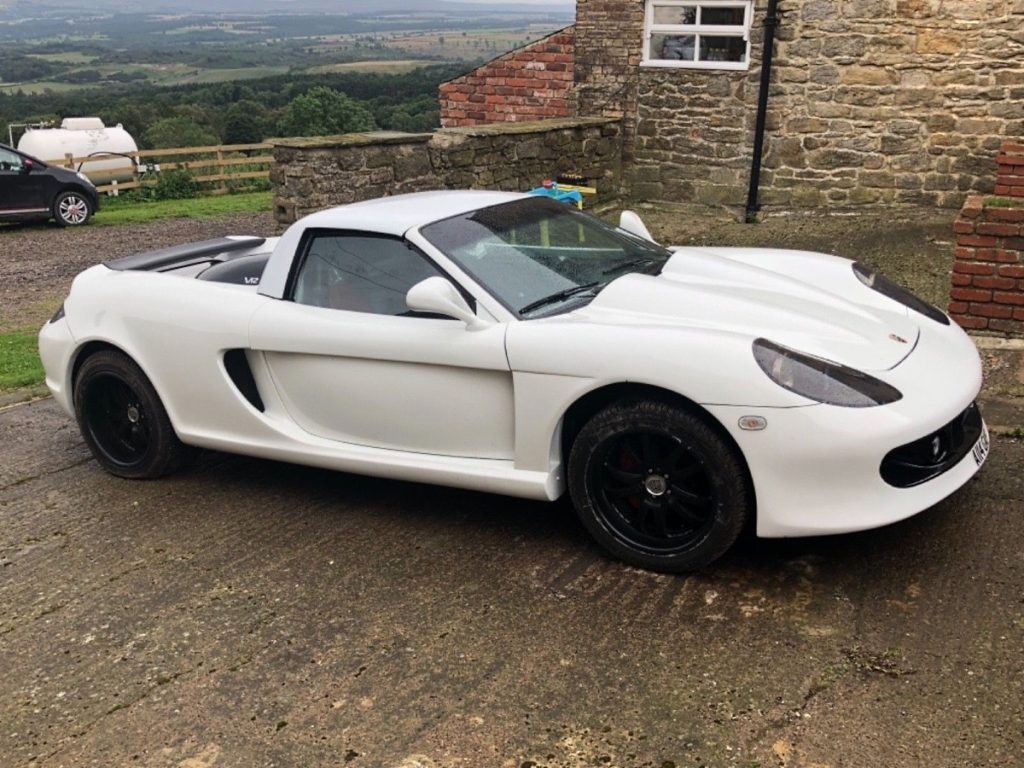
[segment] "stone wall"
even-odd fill
[[[272,172],[275,218],[284,226],[305,215],[332,206],[388,195],[437,189],[477,188],[526,191],[559,174],[573,172],[592,180],[598,190],[598,202],[617,198],[621,176],[621,139],[618,121],[606,118],[581,118],[444,129],[432,134],[372,133],[276,141],[273,151],[275,162]]]
[[[958,207],[968,194],[994,190],[989,164],[1002,140],[1024,133],[1024,0],[781,0],[761,202],[791,207],[904,203]],[[751,69],[739,72],[641,66],[644,0],[577,0],[575,96],[579,115],[622,115],[628,189],[640,199],[742,204],[749,174],[766,0],[755,0]]]
[[[442,127],[472,126],[497,122],[519,122],[571,116],[572,111],[569,98],[573,83],[573,28],[569,27],[495,59],[467,74],[441,85],[439,89],[440,118]]]

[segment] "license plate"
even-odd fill
[[[971,451],[976,463],[979,468],[984,462],[988,455],[990,447],[990,439],[987,427],[983,422],[983,430],[981,435]]]

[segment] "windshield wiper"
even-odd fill
[[[606,275],[621,271],[633,267],[651,263],[657,260],[653,258],[647,257],[645,258],[638,258],[626,261],[612,266],[606,269],[602,273],[602,275]]]
[[[519,310],[520,314],[526,313],[544,306],[562,301],[577,294],[592,290],[601,284],[597,281],[571,287],[542,298],[530,303]]]

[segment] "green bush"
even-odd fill
[[[189,199],[197,197],[199,190],[199,186],[188,169],[177,169],[161,172],[156,184],[148,189],[152,200],[174,200]]]

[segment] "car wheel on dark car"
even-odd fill
[[[620,559],[646,569],[675,572],[699,569],[716,560],[734,544],[745,524],[752,506],[752,494],[744,466],[732,448],[707,421],[685,410],[661,402],[643,401],[615,404],[598,413],[582,428],[571,449],[568,473],[569,490],[582,523],[601,546]]]
[[[183,444],[178,438],[159,397],[146,375],[129,357],[115,350],[103,350],[90,355],[82,364],[75,380],[73,394],[75,411],[84,440],[99,463],[109,472],[120,477],[139,479],[156,478],[173,472],[189,463],[199,451]]]
[[[73,190],[59,193],[54,201],[52,211],[56,223],[61,227],[85,225],[93,214],[92,204],[84,194]]]

